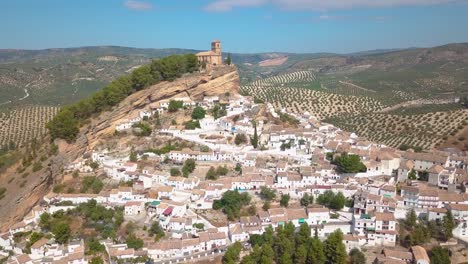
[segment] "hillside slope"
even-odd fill
[[[69,144],[62,140],[54,141],[58,146],[58,153],[42,162],[49,165],[39,171],[28,174],[24,186],[19,186],[22,177],[16,170],[20,165],[18,163],[0,176],[0,185],[8,188],[6,195],[0,202],[0,220],[2,231],[30,211],[33,206],[39,202],[50,189],[53,184],[62,181],[62,168],[67,164],[82,156],[114,132],[115,124],[128,116],[139,112],[139,110],[161,100],[177,97],[189,97],[195,99],[200,99],[204,96],[220,95],[226,93],[235,94],[239,92],[239,76],[235,67],[225,66],[209,72],[188,74],[172,82],[163,82],[130,95],[110,111],[104,112],[90,120],[88,124],[82,127],[75,143]]]

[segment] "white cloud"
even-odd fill
[[[453,3],[467,2],[467,0],[216,0],[204,8],[208,11],[219,12],[228,11],[238,7],[257,7],[268,4],[272,4],[280,8],[290,10],[310,10],[319,11],[335,9],[357,8],[376,7],[410,6],[423,5],[431,5]]]
[[[135,10],[149,10],[153,8],[153,5],[150,3],[141,1],[133,0],[127,0],[124,2],[124,6],[130,9]]]
[[[216,1],[211,3],[204,8],[206,11],[215,12],[223,12],[232,10],[233,8],[240,7],[256,7],[261,6],[271,1],[269,0],[218,0]]]
[[[365,20],[382,21],[391,19],[391,17],[387,16],[348,16],[350,15],[344,16],[342,15],[338,16],[326,14],[323,14],[311,20],[322,20],[326,21],[337,20]]]

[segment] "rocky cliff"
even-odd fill
[[[42,170],[32,174],[27,178],[31,179],[26,186],[17,192],[8,192],[6,197],[0,201],[0,226],[1,230],[5,230],[26,215],[33,207],[39,203],[43,196],[49,192],[53,184],[61,181],[63,167],[94,148],[101,140],[105,140],[105,136],[114,134],[116,124],[130,116],[138,114],[140,110],[147,108],[151,104],[161,100],[182,97],[189,97],[193,100],[200,100],[205,96],[221,95],[227,92],[234,94],[239,92],[239,76],[237,70],[234,66],[225,66],[215,68],[207,72],[188,74],[172,82],[163,82],[130,95],[117,106],[110,111],[104,112],[90,120],[88,124],[82,127],[75,143],[69,144],[62,140],[55,140],[59,148],[59,153],[45,161],[48,166]],[[2,186],[9,179],[9,175],[2,175],[0,182]],[[13,168],[5,174],[14,174]]]

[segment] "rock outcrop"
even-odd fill
[[[189,97],[193,100],[200,100],[205,96],[221,95],[226,93],[235,94],[239,92],[239,76],[237,70],[234,66],[224,66],[215,68],[209,72],[188,74],[172,82],[163,82],[130,95],[110,111],[104,112],[90,120],[90,123],[82,127],[76,141],[72,145],[60,139],[55,142],[59,147],[59,154],[50,158],[46,161],[48,165],[45,169],[33,174],[28,177],[34,179],[25,188],[16,194],[11,194],[2,202],[0,218],[0,229],[5,230],[26,215],[42,198],[50,189],[53,184],[61,181],[63,167],[94,148],[105,137],[114,133],[116,124],[130,116],[138,114],[140,110],[145,109],[150,105],[161,100],[182,97]]]

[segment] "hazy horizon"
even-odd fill
[[[0,49],[30,49],[34,50],[106,45],[142,48],[182,48],[200,50],[208,49],[211,40],[220,39],[223,43],[223,50],[235,53],[281,52],[300,53],[334,53],[343,54],[380,49],[401,49],[415,47],[430,47],[453,43],[468,42],[468,31],[462,26],[468,24],[468,0],[394,0],[382,1],[360,0],[338,0],[325,2],[317,0],[205,0],[193,1],[175,0],[171,1],[153,0],[112,0],[108,1],[74,0],[67,1],[53,0],[36,1],[32,0],[22,1],[3,1],[0,5],[0,30],[2,34]]]

